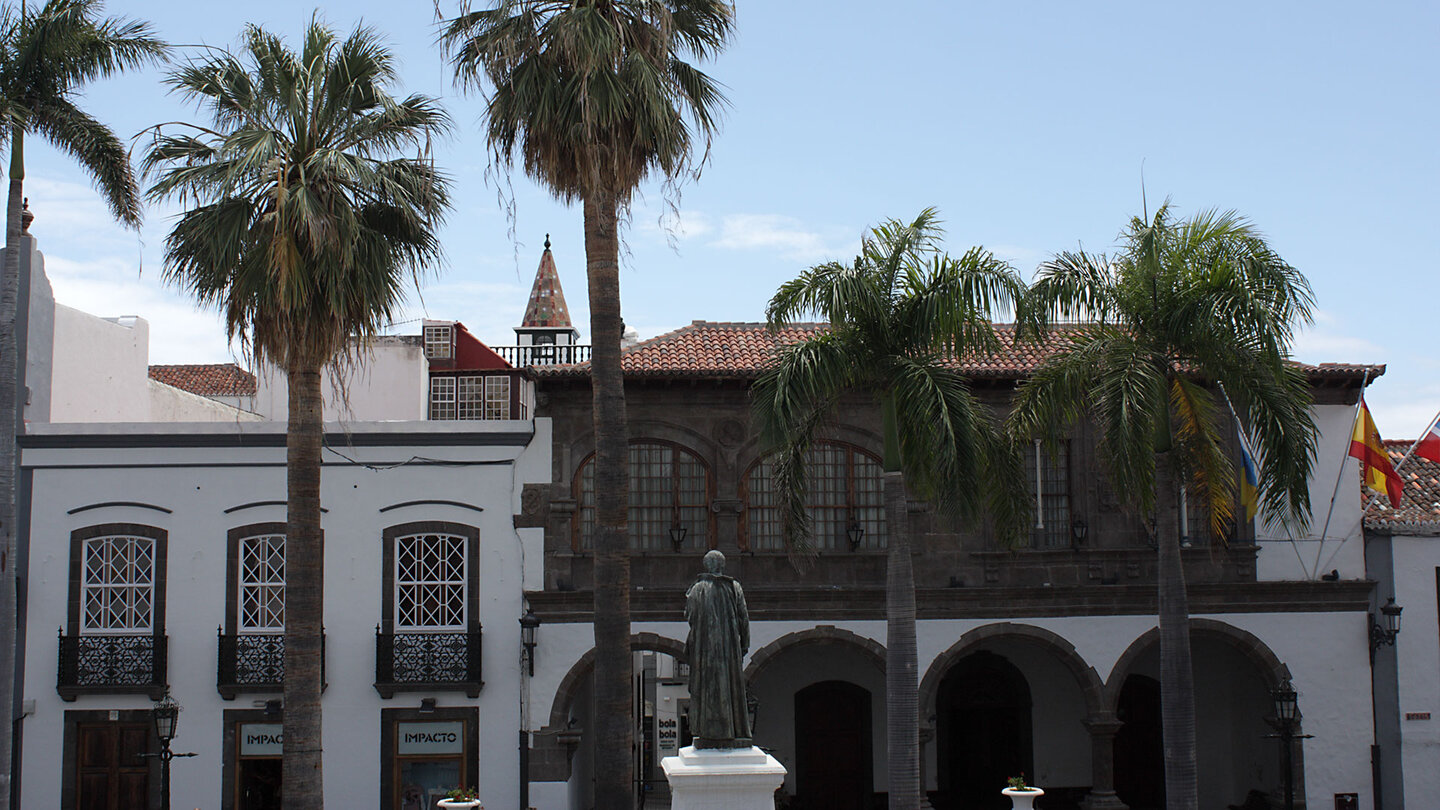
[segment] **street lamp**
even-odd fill
[[[1071,524],[1072,535],[1076,547],[1084,545],[1088,531],[1088,525],[1085,520],[1076,517]]]
[[[1370,614],[1369,630],[1371,658],[1373,663],[1375,651],[1381,646],[1394,646],[1400,629],[1401,614],[1404,609],[1395,603],[1395,599],[1392,595],[1380,609],[1383,619],[1383,624],[1376,621],[1374,614]]]
[[[528,607],[526,613],[518,620],[521,627],[521,637],[523,650],[528,666],[528,673],[532,678],[534,674],[537,629],[541,623],[541,619],[532,612]]]
[[[196,753],[173,753],[170,746],[178,731],[178,716],[182,708],[167,691],[161,700],[157,702],[152,710],[152,719],[156,735],[161,745],[161,752],[153,754],[141,754],[142,757],[152,757],[160,759],[162,784],[161,801],[161,810],[170,810],[170,763],[174,757],[194,757]]]
[[[851,521],[846,530],[846,535],[851,551],[857,551],[864,537],[865,531],[863,526],[858,520],[852,517]]]
[[[1274,703],[1275,723],[1278,733],[1269,737],[1281,739],[1281,762],[1285,801],[1284,806],[1285,810],[1294,810],[1294,793],[1293,748],[1295,739],[1308,739],[1313,735],[1296,735],[1301,714],[1298,707],[1298,695],[1288,678],[1277,687],[1271,690],[1271,695]]]
[[[688,528],[680,522],[678,515],[676,515],[669,530],[670,539],[674,551],[679,552],[681,549],[688,534]]]

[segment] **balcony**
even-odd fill
[[[252,633],[227,635],[221,630],[218,635],[217,690],[225,700],[232,700],[241,693],[271,693],[283,691],[285,641],[283,633]],[[322,690],[325,682],[325,640],[322,636]]]
[[[59,653],[57,691],[63,700],[70,701],[87,694],[143,694],[158,701],[166,691],[167,638],[164,632],[144,635],[88,635],[66,636],[62,628],[59,634]]]
[[[418,632],[386,633],[377,628],[376,641],[376,673],[375,688],[382,698],[389,698],[398,692],[415,691],[464,691],[469,698],[477,698],[483,683],[481,679],[481,632]]]
[[[587,362],[591,356],[591,345],[550,345],[546,344],[523,346],[490,346],[492,350],[513,366],[518,367],[537,365],[548,365],[571,364]]]

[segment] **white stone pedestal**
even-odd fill
[[[681,749],[678,756],[663,758],[662,763],[672,794],[671,810],[774,810],[774,792],[783,785],[786,769],[778,761],[757,747],[745,749],[698,750],[692,746]]]

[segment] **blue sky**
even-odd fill
[[[1104,251],[1141,204],[1141,171],[1151,204],[1170,196],[1181,213],[1232,207],[1254,220],[1284,257],[1310,277],[1318,298],[1317,323],[1296,344],[1303,361],[1384,362],[1390,369],[1367,395],[1383,436],[1414,437],[1440,405],[1440,360],[1432,348],[1435,264],[1440,253],[1439,186],[1440,7],[1433,3],[1225,2],[1186,5],[1124,2],[853,2],[849,0],[740,0],[734,44],[706,68],[726,86],[732,104],[701,180],[684,187],[677,221],[659,222],[667,202],[656,184],[637,198],[627,235],[621,293],[626,321],[646,338],[698,320],[756,321],[776,287],[814,262],[850,258],[865,227],[937,205],[947,225],[951,252],[984,244],[1028,275],[1050,253],[1078,245]],[[435,46],[432,2],[354,0],[320,12],[338,30],[362,20],[385,33],[402,59],[406,90],[441,95],[458,123],[457,135],[437,149],[437,162],[454,177],[456,206],[443,235],[449,263],[410,303],[410,317],[456,318],[493,344],[511,343],[547,232],[577,326],[588,334],[581,211],[560,205],[522,176],[488,181],[478,99],[459,96]],[[232,357],[216,321],[161,283],[163,241],[175,210],[152,209],[139,236],[112,225],[81,172],[46,146],[30,142],[27,187],[58,301],[101,315],[137,314],[151,321],[152,363],[221,362]],[[296,2],[111,2],[110,13],[146,17],[172,43],[232,46],[247,21],[295,38],[313,10]],[[196,119],[151,71],[95,84],[82,102],[125,138],[161,121]]]

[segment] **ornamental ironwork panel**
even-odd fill
[[[280,691],[283,687],[285,642],[284,633],[242,634],[227,635],[221,630],[218,637],[217,689],[227,700],[242,692]],[[322,681],[325,673],[324,653],[325,640],[322,636]]]
[[[68,699],[85,692],[151,692],[158,688],[164,690],[166,663],[166,638],[163,634],[123,635],[91,635],[65,636],[62,629],[59,636],[59,660],[57,690]]]
[[[456,688],[477,695],[480,684],[481,632],[415,633],[385,633],[377,631],[376,646],[376,686],[383,696],[410,688]]]

